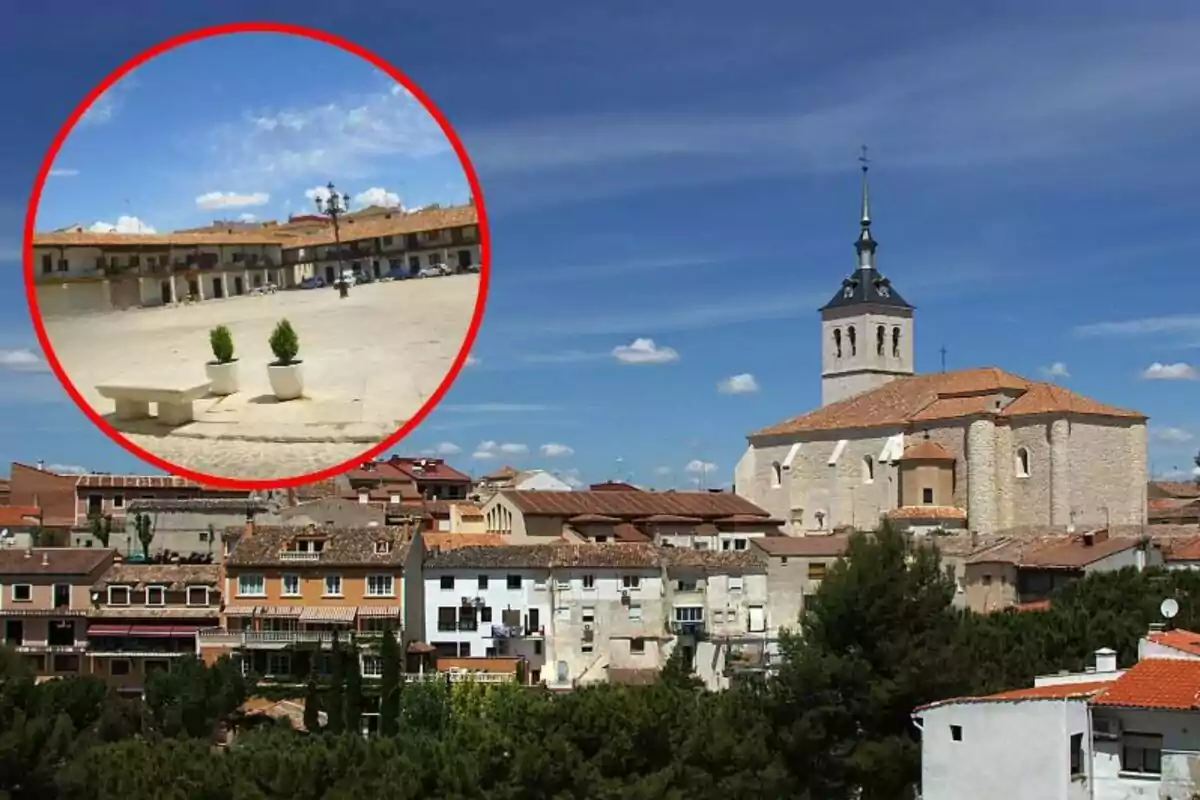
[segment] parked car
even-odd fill
[[[458,267],[458,273],[461,274],[480,273],[480,265],[476,263]]]
[[[335,285],[338,283],[344,283],[349,286],[356,286],[359,282],[358,277],[352,270],[343,270],[339,279],[335,281]]]
[[[442,265],[432,265],[422,268],[417,274],[418,278],[440,277],[448,274]]]
[[[386,277],[395,280],[405,280],[413,276],[410,268],[403,266],[395,266],[390,269],[386,275]]]
[[[325,286],[325,282],[323,278],[319,276],[310,276],[310,277],[303,279],[300,284],[300,289],[313,289],[322,288]]]

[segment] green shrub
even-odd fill
[[[285,366],[295,363],[299,348],[298,336],[287,319],[282,319],[276,326],[269,340],[270,347],[277,360],[276,366]]]
[[[226,364],[234,361],[234,344],[230,330],[225,325],[220,325],[210,330],[210,345],[217,364]]]

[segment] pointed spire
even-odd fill
[[[862,145],[859,159],[861,164],[862,176],[861,203],[860,232],[856,246],[859,258],[859,269],[874,269],[874,255],[876,244],[872,237],[870,229],[869,190],[867,173],[869,166],[869,160],[867,156],[867,145]]]

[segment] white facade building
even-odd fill
[[[1118,669],[1114,650],[1098,650],[1095,667],[1084,673],[1039,677],[1033,687],[977,698],[955,699],[932,704],[914,712],[914,721],[922,735],[922,800],[1026,798],[1033,800],[1133,800],[1137,798],[1192,800],[1200,791],[1200,645],[1200,636],[1186,631],[1153,632],[1139,645],[1139,662],[1125,670]]]

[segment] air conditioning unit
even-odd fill
[[[630,593],[626,590],[621,591],[621,599],[620,601],[622,605],[630,605]]]

